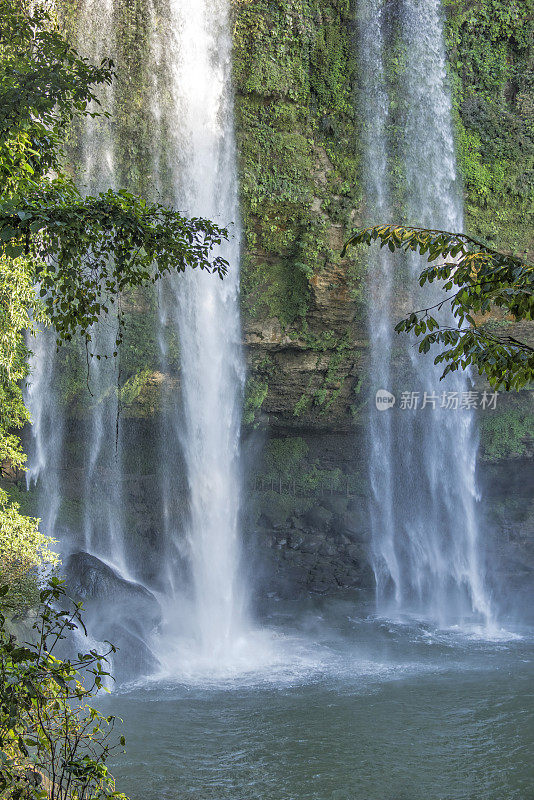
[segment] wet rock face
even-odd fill
[[[310,593],[330,593],[345,589],[373,588],[374,578],[369,559],[368,532],[365,527],[365,515],[362,510],[359,499],[348,499],[340,497],[324,498],[307,498],[301,505],[297,502],[285,517],[277,508],[277,498],[272,497],[273,493],[269,493],[260,501],[264,508],[258,520],[257,533],[258,556],[263,562],[263,589],[283,597],[295,598]]]
[[[329,332],[331,347],[315,347],[297,335],[289,336],[281,329],[278,320],[268,319],[245,320],[244,342],[247,355],[249,373],[261,379],[267,363],[266,383],[267,393],[261,408],[263,422],[274,428],[315,430],[341,433],[352,430],[354,423],[352,407],[361,401],[358,388],[365,372],[366,345],[365,333],[353,324],[341,324],[335,318]],[[318,342],[325,332],[317,322],[313,335]],[[338,350],[348,335],[351,343],[345,350]]]
[[[143,674],[151,673],[157,668],[158,662],[147,643],[148,634],[157,627],[161,620],[160,606],[154,595],[142,585],[125,579],[115,570],[93,555],[80,551],[70,555],[65,566],[65,575],[67,592],[84,603],[83,617],[91,636],[100,641],[110,641],[117,649],[118,653],[113,658],[113,673],[119,681],[129,680]]]
[[[534,589],[534,474],[531,458],[525,458],[491,463],[483,463],[479,471],[479,484],[481,491],[480,513],[491,588],[499,612],[516,614],[521,608],[521,618],[533,618],[534,613],[531,600]]]
[[[69,557],[66,567],[66,578],[69,589],[85,602],[110,605],[119,610],[119,612],[133,618],[140,615],[149,620],[155,625],[160,622],[160,607],[155,597],[150,591],[140,584],[123,578],[112,568],[96,557],[85,552],[76,552]]]

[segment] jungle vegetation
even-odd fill
[[[106,314],[117,314],[120,346],[123,326],[120,298],[125,291],[159,280],[167,272],[199,267],[224,276],[227,264],[210,253],[227,233],[206,219],[189,220],[170,209],[123,190],[82,197],[65,166],[65,140],[74,119],[99,114],[98,89],[114,80],[114,64],[107,58],[99,65],[90,64],[68,43],[45,8],[31,9],[24,0],[0,0],[0,403],[0,464],[5,472],[24,468],[25,457],[17,431],[30,421],[20,386],[29,373],[25,334],[40,325],[53,325],[59,345],[79,335],[92,355],[91,325]],[[351,93],[356,71],[345,22],[349,4],[333,2],[316,41],[311,40],[316,1],[302,3],[309,11],[303,31],[297,24],[288,29],[288,2],[244,4],[236,26],[236,81],[240,89],[241,144],[247,168],[242,176],[247,249],[270,254],[271,281],[266,278],[264,261],[248,257],[243,279],[250,307],[267,307],[286,324],[299,324],[313,349],[327,348],[334,336],[313,337],[305,328],[309,283],[325,253],[335,262],[324,212],[337,224],[348,225],[359,193],[354,110]],[[0,598],[0,797],[119,797],[105,763],[113,745],[109,737],[114,720],[102,717],[86,704],[108,677],[105,656],[92,651],[71,660],[59,658],[56,647],[75,626],[84,628],[80,607],[57,611],[66,598],[57,577],[40,592],[36,567],[56,568],[52,540],[38,531],[38,520],[20,513],[20,507],[0,488]],[[518,388],[533,379],[534,357],[529,345],[491,331],[477,320],[497,305],[516,319],[532,319],[532,266],[465,235],[388,226],[368,229],[352,236],[347,245],[377,241],[393,250],[406,248],[428,256],[431,265],[421,273],[421,283],[442,280],[457,327],[439,325],[431,308],[413,311],[397,328],[421,336],[420,350],[442,345],[436,360],[448,371],[474,365],[496,386]],[[522,231],[526,176],[511,174],[517,140],[525,135],[504,112],[503,80],[521,81],[519,59],[527,47],[522,26],[504,17],[515,3],[491,0],[482,21],[496,39],[490,58],[479,41],[480,19],[471,24],[469,14],[450,27],[451,51],[474,49],[476,56],[469,65],[457,63],[456,108],[461,160],[471,198],[467,213],[477,231],[495,217],[501,228]],[[31,645],[21,645],[10,631],[10,620],[31,605],[36,615]],[[512,222],[495,214],[504,196],[514,197]],[[517,60],[513,64],[505,52],[511,23],[515,29]],[[326,166],[313,183],[312,176],[318,151]],[[478,92],[468,92],[469,70],[477,70]],[[267,393],[267,383],[256,383],[259,406]],[[527,90],[517,91],[517,102],[528,106]],[[258,59],[257,68],[251,68],[253,51]],[[349,347],[342,341],[340,360]],[[310,69],[302,67],[305,52]],[[321,210],[312,212],[314,198]],[[255,25],[244,23],[255,14]],[[277,35],[287,46],[278,48]]]
[[[416,252],[427,257],[429,264],[419,275],[420,286],[439,281],[444,295],[432,306],[412,311],[394,327],[397,333],[406,332],[421,336],[419,351],[427,354],[433,345],[440,345],[434,360],[436,364],[445,364],[442,378],[450,372],[475,366],[494,388],[503,387],[508,390],[521,388],[534,379],[534,347],[505,332],[496,331],[485,324],[493,309],[497,308],[505,312],[514,321],[534,319],[534,266],[512,255],[500,252],[465,234],[420,228],[396,226],[377,226],[356,231],[345,244],[345,251],[350,245],[379,243],[380,247],[388,246],[390,251]],[[435,319],[444,308],[449,313],[439,321]]]

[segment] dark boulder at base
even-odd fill
[[[325,497],[294,497],[268,492],[256,495],[257,514],[255,550],[249,554],[250,561],[257,565],[255,570],[257,597],[272,594],[291,599],[308,594],[330,594],[347,590],[374,589],[375,582],[369,556],[367,521],[358,501],[341,496]]]
[[[154,671],[159,664],[147,643],[151,633],[161,621],[161,609],[155,596],[145,587],[138,583],[125,579],[113,568],[93,555],[81,551],[69,555],[65,568],[66,592],[84,603],[83,617],[90,633],[96,640],[112,642],[119,652],[113,657],[113,669],[115,677],[120,680],[128,680]]]

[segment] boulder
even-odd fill
[[[100,641],[109,641],[119,650],[113,657],[113,675],[120,681],[129,680],[156,670],[158,661],[151,651],[148,643],[152,632],[161,621],[161,609],[155,596],[144,585],[125,579],[113,568],[98,558],[85,552],[75,552],[67,559],[65,570],[66,587],[69,594],[82,601],[84,605],[83,617],[91,636]]]
[[[140,617],[153,627],[160,623],[161,615],[160,606],[153,593],[139,583],[125,579],[113,568],[98,558],[85,552],[80,551],[70,555],[66,564],[65,575],[68,591],[89,605],[101,605],[108,609],[113,609],[113,615],[130,617],[136,620]]]
[[[334,514],[322,505],[316,504],[303,515],[303,519],[307,527],[316,529],[317,531],[324,532],[328,530],[331,524]]]

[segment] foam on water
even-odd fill
[[[354,615],[354,603],[348,600],[343,602],[327,601],[319,614],[312,603],[274,607],[261,630],[251,630],[235,641],[233,651],[225,658],[213,659],[206,655],[194,636],[163,634],[162,642],[154,647],[161,656],[161,667],[157,673],[121,687],[120,691],[147,693],[147,697],[164,693],[229,691],[236,692],[267,689],[280,690],[322,683],[336,692],[348,690],[368,693],[381,683],[447,673],[491,669],[494,657],[504,650],[520,646],[527,641],[519,634],[501,631],[489,636],[484,628],[463,629],[455,628],[444,630],[408,617],[387,619],[366,613],[366,607],[360,607],[360,616]]]

